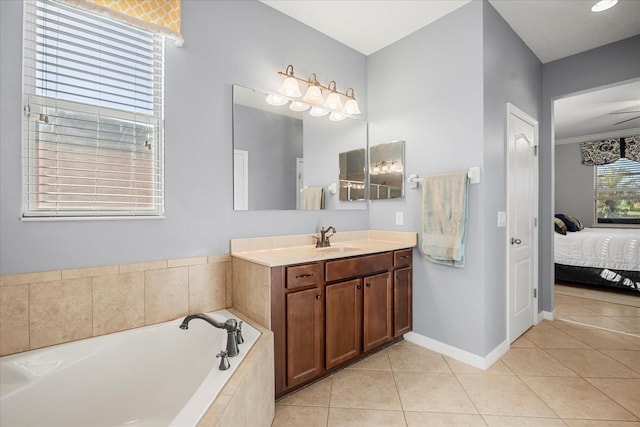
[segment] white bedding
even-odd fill
[[[555,263],[573,266],[605,268],[623,270],[640,271],[640,229],[590,228],[586,228],[578,232],[567,232],[567,236],[555,233],[554,245]]]

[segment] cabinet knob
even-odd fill
[[[367,287],[371,287],[371,283],[367,283],[366,285]]]
[[[318,300],[322,299],[321,298],[321,295],[317,295],[314,297]]]
[[[362,286],[361,285],[357,285],[356,288],[358,289],[362,289]]]

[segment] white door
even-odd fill
[[[297,209],[301,209],[301,203],[300,199],[301,191],[304,185],[304,163],[303,158],[296,158],[296,205]]]
[[[234,210],[248,210],[248,151],[234,149]]]
[[[507,275],[508,330],[509,342],[511,343],[537,322],[538,305],[537,300],[537,227],[538,197],[538,159],[537,155],[538,135],[538,122],[512,105],[507,103],[507,207],[508,213],[507,220],[508,270]]]

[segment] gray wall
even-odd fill
[[[292,63],[297,74],[305,77],[314,71],[321,82],[336,81],[339,90],[353,86],[365,118],[367,104],[366,81],[366,57],[257,1],[203,1],[183,0],[182,5],[182,31],[186,41],[181,49],[168,40],[166,48],[165,176],[166,190],[166,219],[160,220],[43,221],[20,222],[21,196],[20,148],[21,144],[21,77],[22,1],[0,1],[0,192],[2,199],[0,210],[0,274],[26,272],[192,256],[228,252],[229,238],[316,232],[322,226],[334,225],[338,230],[369,229],[368,211],[305,211],[233,212],[232,178],[232,85],[236,84],[264,91],[276,91],[283,80],[277,73]]]
[[[554,231],[552,219],[555,212],[554,201],[554,151],[552,122],[553,100],[583,91],[613,84],[640,77],[640,36],[635,36],[630,38],[598,48],[545,64],[543,68],[543,105],[540,138],[541,143],[539,152],[541,169],[540,190],[541,207],[540,212],[540,233],[541,238],[539,278],[540,282],[540,309],[547,311],[553,311],[553,285],[554,281],[553,260],[553,235]]]
[[[579,219],[584,226],[591,226],[594,222],[595,203],[594,198],[594,179],[595,167],[581,164],[580,143],[569,143],[555,146],[555,213],[569,214]]]
[[[234,149],[248,150],[248,197],[250,210],[289,209],[296,209],[296,158],[303,158],[303,127],[302,120],[253,108],[240,105],[234,105],[234,132],[233,137]]]
[[[506,228],[497,228],[497,212],[507,210],[506,195],[507,190],[506,181],[506,103],[509,102],[539,122],[541,117],[542,65],[537,58],[488,2],[484,2],[483,14],[484,56],[484,150],[483,181],[480,185],[484,188],[484,241],[485,267],[484,274],[485,290],[484,294],[486,331],[485,346],[485,354],[497,346],[506,337],[506,274],[507,244]]]
[[[414,330],[420,334],[479,355],[485,355],[506,338],[506,275],[505,230],[496,226],[497,211],[505,209],[505,102],[510,101],[534,117],[539,117],[540,99],[541,64],[487,2],[474,1],[387,48],[370,56],[368,70],[370,134],[370,144],[406,139],[406,173],[417,173],[421,176],[454,171],[463,171],[474,165],[482,167],[482,183],[470,187],[469,212],[469,233],[465,268],[457,269],[426,262],[416,250],[414,261]],[[371,228],[420,231],[422,190],[407,189],[405,200],[371,201]],[[405,226],[394,226],[395,211],[404,211]]]

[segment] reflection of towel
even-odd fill
[[[324,208],[323,187],[312,187],[301,189],[300,206],[300,210],[319,210]]]
[[[429,177],[425,177],[423,181],[422,251],[429,261],[456,267],[464,267],[465,261],[464,257],[467,228],[467,203],[468,185],[467,172]]]

